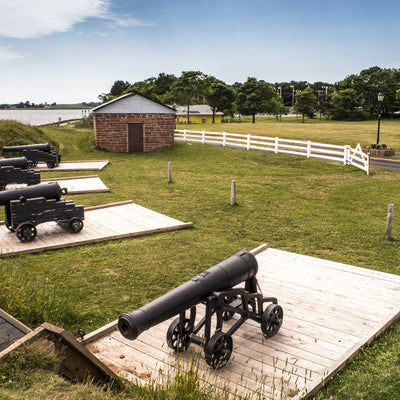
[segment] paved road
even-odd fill
[[[377,168],[391,170],[400,171],[400,160],[387,160],[383,159],[371,158],[370,161],[370,167],[373,168]]]

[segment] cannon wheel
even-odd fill
[[[0,191],[6,190],[5,189],[6,185],[2,182],[0,182]]]
[[[55,162],[51,161],[48,161],[47,163],[47,167],[50,168],[54,168],[56,166]]]
[[[30,160],[28,160],[28,168],[30,169],[34,168],[37,164],[37,162]]]
[[[73,233],[77,233],[81,231],[83,227],[83,223],[81,219],[79,218],[73,218],[69,221],[68,225],[68,229]]]
[[[261,329],[263,334],[267,337],[271,337],[277,334],[282,324],[283,318],[283,311],[282,307],[276,304],[270,304],[263,313],[261,321]]]
[[[213,369],[217,369],[222,367],[226,365],[231,355],[233,347],[233,342],[231,336],[220,331],[217,331],[210,339],[207,343],[204,349],[205,355],[205,359],[208,365],[210,365]]]
[[[183,335],[181,338],[179,335],[179,318],[176,318],[170,325],[167,332],[167,340],[168,346],[177,352],[185,351],[189,347],[190,343],[190,336],[192,332],[192,328],[190,325],[190,320],[185,317],[185,322],[183,330]]]
[[[27,223],[23,223],[18,226],[16,232],[18,239],[22,242],[30,242],[34,240],[36,236],[37,232],[36,228],[33,224]]]

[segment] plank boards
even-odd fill
[[[38,163],[35,169],[43,171],[67,171],[90,170],[101,170],[110,162],[107,160],[93,160],[89,161],[63,161],[57,166],[53,168],[48,168],[45,163]]]
[[[15,233],[9,232],[5,226],[3,221],[0,225],[0,257],[21,253],[28,253],[73,246],[89,243],[122,238],[169,231],[188,228],[192,226],[192,223],[185,223],[133,203],[132,201],[123,202],[100,206],[85,208],[85,215],[84,226],[81,232],[75,234],[71,233],[66,229],[55,222],[44,223],[37,226],[37,236],[32,242],[22,243],[17,238]]]
[[[125,340],[117,330],[110,331],[114,324],[104,326],[104,335],[99,329],[91,338],[88,334],[87,347],[118,373],[134,381],[143,383],[155,379],[162,381],[167,375],[172,375],[178,365],[189,368],[194,358],[200,372],[200,379],[219,388],[225,387],[233,394],[255,391],[262,394],[261,398],[276,399],[286,398],[297,399],[307,394],[315,393],[325,381],[343,367],[346,361],[357,353],[363,345],[370,342],[400,316],[400,276],[375,271],[269,248],[265,248],[256,255],[259,265],[258,280],[264,296],[276,296],[284,311],[284,322],[277,335],[267,340],[261,333],[259,325],[252,321],[246,322],[233,336],[233,354],[227,366],[215,373],[205,363],[201,349],[197,346],[190,346],[190,353],[177,356],[167,345],[165,339],[169,321],[160,324],[143,333],[134,341]],[[230,321],[223,331],[229,327]]]
[[[62,178],[44,179],[40,182],[57,182],[61,188],[66,188],[68,194],[77,194],[98,192],[109,192],[110,190],[101,180],[98,175],[93,175],[89,176],[71,177]],[[26,184],[11,184],[7,186],[7,190],[10,189],[26,187]]]

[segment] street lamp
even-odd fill
[[[375,143],[379,144],[380,125],[381,113],[381,109],[382,103],[384,99],[384,94],[381,92],[379,92],[377,96],[378,100],[379,107],[378,114],[378,125],[377,138],[377,142]]]
[[[294,105],[294,85],[291,85],[290,88],[292,88],[292,109]]]

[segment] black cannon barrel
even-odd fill
[[[212,292],[230,288],[255,276],[258,270],[258,264],[256,259],[252,253],[243,250],[194,277],[180,286],[174,289],[137,310],[130,313],[122,314],[119,319],[118,326],[121,333],[126,339],[135,340],[140,333],[198,304],[209,296]]]
[[[34,198],[43,197],[47,199],[55,199],[56,201],[60,200],[61,196],[63,192],[61,188],[57,182],[48,182],[17,189],[8,190],[0,192],[0,205],[5,206],[9,204],[13,200],[17,200],[21,198],[29,199]]]
[[[52,146],[48,143],[44,143],[46,144],[31,144],[27,145],[9,146],[5,146],[3,147],[3,151],[10,152],[14,151],[33,150],[38,150],[46,152],[50,152],[52,150]]]
[[[15,158],[10,158],[0,159],[0,167],[5,166],[11,166],[15,168],[28,169],[28,159],[25,157],[19,157]]]

